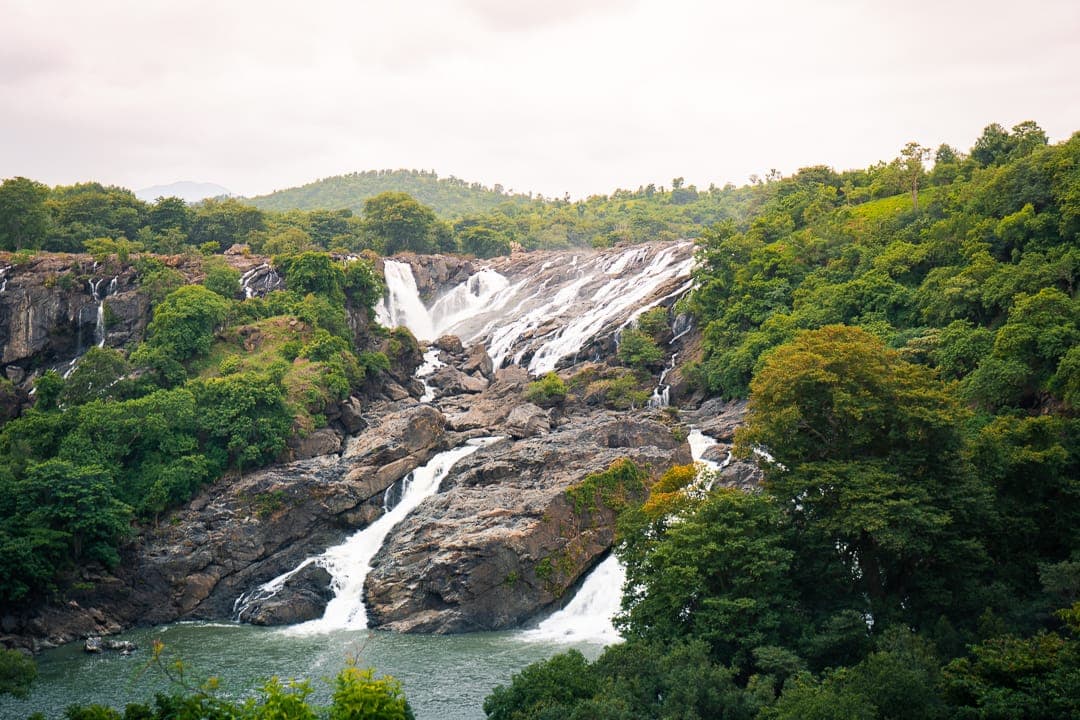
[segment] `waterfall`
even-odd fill
[[[281,278],[269,264],[263,263],[252,268],[242,274],[239,281],[240,288],[246,300],[256,296],[263,296],[281,285]]]
[[[590,572],[573,598],[564,608],[551,615],[535,628],[522,633],[522,637],[528,640],[552,642],[572,642],[587,641],[608,644],[616,643],[622,640],[612,624],[612,618],[620,608],[622,589],[625,579],[625,568],[614,555],[610,555]]]
[[[513,265],[505,276],[490,267],[482,269],[441,296],[428,308],[420,299],[412,269],[407,263],[391,260],[384,263],[387,292],[377,309],[377,320],[385,326],[407,326],[419,340],[430,340],[447,333],[458,335],[466,345],[482,341],[497,368],[509,361],[522,364],[528,358],[528,371],[538,375],[553,370],[562,359],[575,356],[589,342],[614,326],[627,325],[642,311],[687,291],[692,281],[686,280],[673,292],[668,292],[669,284],[688,277],[693,264],[692,242],[656,243],[576,255],[549,253]]]
[[[440,367],[446,365],[438,358],[439,352],[438,348],[430,348],[423,355],[424,362],[416,371],[414,376],[421,380],[424,390],[419,402],[430,403],[435,399],[435,389],[427,383],[426,378],[431,375]]]
[[[11,269],[12,266],[6,266],[1,268],[0,269],[0,293],[5,293],[8,281],[7,274]]]
[[[678,354],[674,352],[671,356],[668,364],[660,375],[658,384],[648,402],[648,408],[656,408],[667,407],[670,402],[670,385],[665,384],[666,377],[675,366]]]
[[[97,281],[88,280],[88,284],[90,292],[97,305],[94,335],[94,342],[97,347],[104,347],[106,336],[104,305],[105,298],[115,293],[118,281],[118,277],[113,277],[103,293],[101,290],[101,286],[105,279],[103,278]]]
[[[295,568],[269,581],[253,591],[237,599],[233,609],[239,618],[253,603],[270,598],[284,587],[286,582],[304,568],[314,563],[325,568],[333,578],[332,585],[335,595],[327,606],[322,618],[291,627],[288,631],[300,634],[317,634],[342,629],[363,629],[367,627],[367,616],[363,596],[364,581],[371,568],[370,563],[392,528],[428,497],[436,493],[441,482],[456,462],[500,438],[490,437],[470,440],[465,444],[436,455],[426,464],[415,469],[401,481],[402,487],[400,500],[387,512],[365,528],[357,532],[340,544],[329,548],[321,555],[308,558]]]
[[[386,296],[376,309],[376,315],[379,323],[388,327],[406,326],[417,339],[429,341],[436,339],[433,322],[430,314],[420,298],[412,268],[407,263],[391,260],[384,260],[384,274],[386,285]]]
[[[620,608],[622,590],[626,577],[625,567],[614,555],[610,555],[589,573],[572,600],[562,609],[554,613],[533,629],[524,631],[521,635],[526,640],[549,642],[598,642],[609,644],[622,641],[612,623],[612,619]],[[693,428],[687,438],[693,460],[713,472],[718,471],[730,461],[730,454],[723,464],[703,459],[704,452],[710,447],[716,445],[717,441]]]

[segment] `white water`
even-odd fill
[[[433,401],[436,396],[434,388],[428,384],[425,378],[431,375],[440,367],[446,366],[438,357],[439,353],[439,348],[430,348],[425,352],[423,357],[424,361],[415,373],[415,377],[421,380],[424,390],[419,402],[429,403]]]
[[[1,268],[0,269],[0,293],[5,293],[8,281],[6,276],[9,270],[10,271],[12,266],[6,266]]]
[[[553,642],[576,642],[585,641],[611,644],[623,641],[612,624],[612,617],[619,611],[623,586],[626,575],[625,568],[614,555],[610,555],[591,571],[571,601],[562,609],[551,615],[535,628],[522,633],[523,638],[530,641]]]
[[[440,483],[456,462],[500,438],[482,438],[468,441],[465,445],[437,454],[426,464],[413,470],[405,479],[400,501],[391,509],[367,527],[348,538],[345,542],[327,549],[322,555],[309,558],[292,570],[269,581],[252,592],[238,599],[236,605],[238,613],[242,613],[251,603],[271,597],[279,591],[292,576],[313,563],[325,568],[333,578],[332,585],[335,595],[327,606],[322,618],[286,628],[284,632],[305,635],[367,628],[367,617],[363,597],[364,582],[371,568],[370,563],[392,528],[428,497],[436,493]]]
[[[406,326],[418,340],[432,341],[436,339],[432,318],[420,298],[415,279],[411,267],[407,263],[391,260],[384,260],[384,275],[386,283],[386,295],[376,308],[376,316],[379,323],[387,327]]]
[[[675,366],[678,353],[673,353],[670,358],[669,363],[661,373],[658,384],[654,389],[653,393],[648,402],[648,407],[653,408],[667,407],[670,403],[670,385],[665,384],[666,377]]]
[[[246,300],[260,294],[265,295],[276,285],[281,281],[280,277],[269,264],[263,263],[248,270],[240,277],[239,284]],[[261,288],[258,283],[261,277]]]
[[[103,293],[101,290],[101,286],[104,281],[104,277],[95,283],[93,280],[88,280],[88,284],[92,297],[97,303],[94,337],[95,344],[99,347],[103,347],[106,339],[105,326],[104,303],[105,298],[115,293],[118,281],[118,277],[113,277]]]
[[[553,370],[561,359],[578,354],[587,343],[614,325],[631,323],[640,312],[690,288],[689,280],[674,292],[658,298],[658,291],[670,282],[688,276],[693,264],[691,243],[641,245],[623,249],[573,256],[568,263],[564,254],[539,266],[528,262],[521,263],[513,276],[507,277],[490,268],[484,268],[436,300],[429,309],[420,299],[411,265],[387,259],[383,268],[388,292],[376,311],[378,321],[385,326],[407,326],[419,340],[430,340],[447,333],[460,336],[466,345],[482,341],[497,368],[509,359],[520,364],[531,351],[527,370],[536,375]],[[564,269],[551,271],[561,263]]]

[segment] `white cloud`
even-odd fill
[[[1021,9],[999,1],[884,5],[850,1],[725,3],[691,2],[453,0],[403,3],[361,2],[165,2],[102,0],[96,3],[0,0],[0,177],[20,174],[55,183],[94,179],[136,187],[184,179],[218,182],[247,195],[343,172],[380,167],[418,167],[516,189],[582,195],[684,176],[696,184],[743,182],[750,173],[822,163],[851,168],[891,156],[909,139],[968,147],[986,123],[1035,119],[1058,140],[1080,128],[1080,102],[1072,75],[1080,63],[1080,6],[1072,2],[1037,0]]]

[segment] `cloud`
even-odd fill
[[[888,158],[909,140],[968,148],[986,123],[1036,119],[1056,139],[1080,128],[1080,104],[1071,70],[1080,65],[1080,41],[1066,30],[1080,26],[1080,4],[1033,0],[1023,24],[1003,2],[910,3],[895,7],[840,0],[812,4],[777,0],[737,4],[675,0],[669,3],[463,0],[400,3],[263,1],[159,3],[113,0],[83,3],[0,1],[0,177],[21,174],[55,184],[92,179],[138,187],[184,179],[212,181],[249,195],[361,169],[415,167],[549,195],[586,195],[681,177],[700,186],[737,182],[775,166],[786,173],[811,163],[853,168]]]

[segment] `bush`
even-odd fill
[[[626,329],[621,333],[618,351],[618,359],[623,365],[637,369],[645,369],[661,365],[664,359],[664,353],[651,336],[642,330],[634,329]]]
[[[561,404],[565,401],[568,390],[567,386],[555,372],[549,372],[541,378],[528,384],[524,395],[528,401],[544,407],[550,407]]]

